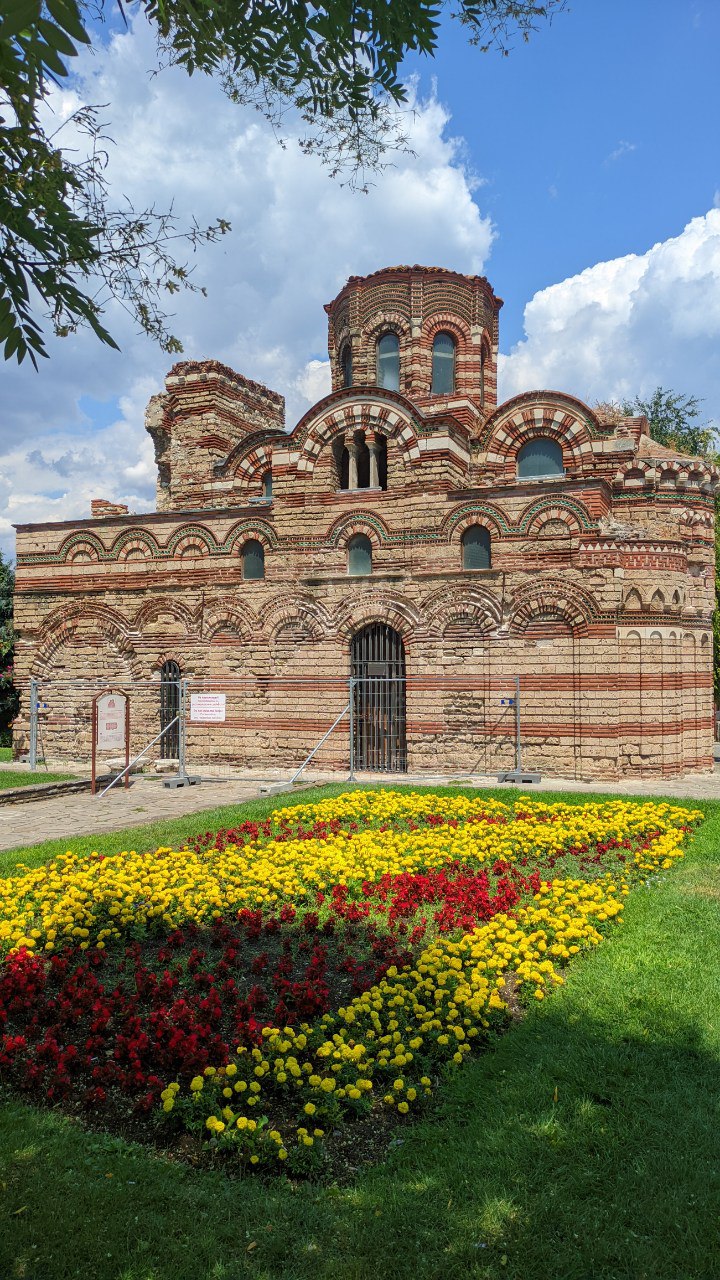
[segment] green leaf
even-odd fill
[[[40,15],[40,5],[37,0],[18,0],[17,3],[3,4],[4,13],[0,25],[0,41],[9,40],[29,29],[37,22]]]
[[[78,42],[86,44],[91,44],[91,38],[82,21],[77,7],[73,0],[46,0],[48,11],[62,29]]]
[[[76,47],[65,33],[55,24],[46,19],[40,19],[37,25],[38,29],[48,45],[64,57],[77,57],[77,51]]]

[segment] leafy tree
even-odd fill
[[[47,98],[51,88],[65,78],[80,47],[91,43],[89,18],[102,18],[104,0],[0,0],[0,337],[6,359],[46,356],[40,314],[62,335],[88,324],[104,344],[117,345],[100,320],[108,300],[117,299],[166,350],[182,350],[168,327],[163,298],[182,288],[197,289],[186,266],[175,259],[179,240],[193,247],[226,233],[230,225],[220,217],[211,227],[179,227],[171,210],[111,208],[105,175],[107,139],[98,109],[86,104],[71,122],[87,139],[87,156],[77,161],[63,149],[62,131],[48,126]],[[565,0],[329,0],[319,4],[296,0],[130,0],[129,8],[144,12],[155,28],[163,61],[217,76],[233,101],[253,104],[279,129],[288,110],[299,112],[309,130],[300,145],[319,154],[333,172],[361,182],[364,171],[380,167],[387,147],[403,143],[396,109],[406,98],[400,77],[402,60],[409,51],[435,55],[443,10],[461,20],[472,44],[506,52],[515,33],[526,39],[539,21],[564,8]]]
[[[0,553],[0,745],[9,745],[11,737],[10,724],[17,714],[19,707],[19,695],[13,684],[14,633],[13,628],[13,597],[15,574],[11,566]]]
[[[702,403],[697,397],[683,395],[658,386],[648,400],[636,396],[633,401],[626,400],[621,405],[622,412],[627,415],[641,415],[647,418],[650,424],[652,438],[662,445],[675,448],[684,453],[694,456],[703,456],[714,462],[718,456],[715,430],[699,421]]]

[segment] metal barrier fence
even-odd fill
[[[329,678],[252,676],[220,679],[205,677],[110,683],[98,677],[81,680],[36,678],[21,689],[21,713],[15,739],[35,769],[42,762],[89,762],[92,736],[92,699],[105,687],[127,694],[130,700],[130,759],[139,756],[160,768],[177,769],[177,781],[228,778],[240,771],[262,777],[298,777],[305,768],[343,773],[351,778],[359,774],[501,774],[522,770],[522,745],[530,745],[534,768],[540,763],[537,748],[548,735],[546,701],[516,676],[498,677],[411,676],[397,674]],[[97,763],[120,775],[123,764],[115,755]]]

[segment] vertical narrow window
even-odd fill
[[[456,345],[452,336],[445,332],[439,332],[433,340],[432,359],[432,371],[431,394],[444,395],[453,393],[455,388],[455,365]]]
[[[491,542],[489,530],[476,524],[466,529],[462,537],[462,567],[467,570],[489,569],[491,565]]]
[[[242,557],[242,569],[243,579],[250,580],[264,579],[264,548],[258,540],[250,540],[243,546]]]
[[[387,332],[380,337],[377,344],[377,386],[393,391],[400,391],[400,369],[399,340],[397,335],[391,332]]]
[[[483,345],[481,349],[480,372],[480,397],[481,403],[484,407],[485,401],[485,376],[486,354],[485,346]]]
[[[262,494],[265,499],[270,500],[272,499],[272,471],[268,470],[262,477]]]
[[[353,576],[366,576],[372,573],[372,546],[368,537],[361,534],[356,534],[348,541],[348,575]]]
[[[381,437],[378,459],[378,473],[379,485],[382,490],[387,490],[388,478],[387,437]]]
[[[352,356],[352,347],[350,342],[346,342],[343,347],[341,353],[340,361],[343,384],[344,387],[351,387],[353,383]]]
[[[357,458],[357,488],[361,489],[370,487],[370,454],[369,449],[364,437],[356,440]]]
[[[164,731],[160,740],[160,755],[162,759],[177,759],[179,755],[179,723],[177,719],[180,711],[180,690],[181,670],[179,664],[174,660],[165,660],[160,670],[160,712],[161,730]]]
[[[563,461],[562,448],[555,440],[545,437],[538,437],[531,440],[520,449],[517,456],[517,474],[519,478],[533,478],[554,476],[563,474]]]
[[[369,487],[387,490],[387,439],[382,433],[372,432],[366,437],[369,453],[369,465],[370,469],[369,480]]]

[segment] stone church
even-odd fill
[[[43,749],[49,759],[88,758],[90,690],[104,684],[132,691],[134,749],[140,750],[176,709],[177,679],[227,693],[228,713],[219,725],[188,724],[188,749],[252,769],[298,764],[342,708],[353,675],[355,765],[361,770],[483,772],[513,765],[513,729],[506,696],[521,678],[524,764],[558,775],[595,778],[702,771],[712,768],[712,611],[714,599],[714,468],[653,443],[646,420],[598,412],[563,392],[533,391],[497,404],[498,319],[502,303],[486,279],[435,267],[400,266],[349,279],[327,310],[333,390],[288,431],[282,396],[212,360],[175,364],[145,414],[157,461],[157,511],[140,515],[98,498],[89,519],[17,526],[16,676],[26,689],[31,675],[43,681]],[[334,734],[317,760],[347,769],[348,725]],[[14,731],[17,753],[27,749],[28,695]],[[177,750],[169,731],[163,754]]]

